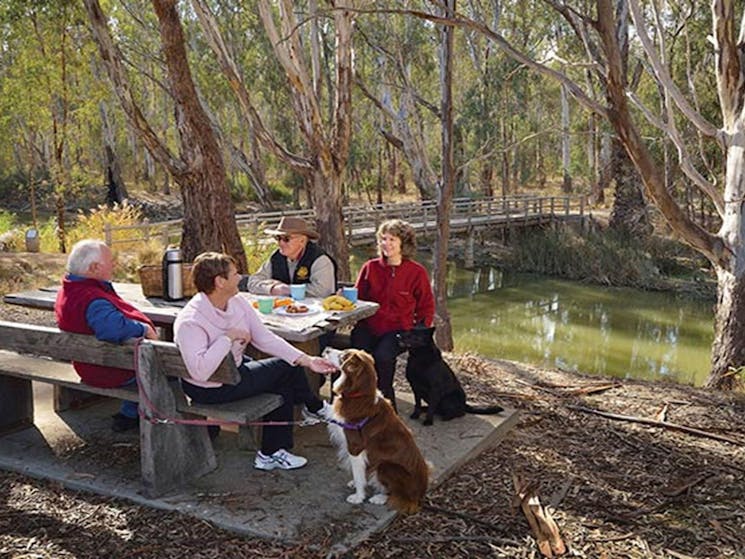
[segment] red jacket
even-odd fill
[[[423,266],[412,260],[404,259],[399,266],[389,266],[383,258],[376,258],[365,263],[359,273],[356,283],[359,299],[378,302],[380,307],[376,314],[363,321],[375,336],[380,336],[391,331],[412,329],[417,322],[422,322],[428,327],[432,325],[435,308],[434,297],[426,270]]]
[[[90,303],[96,299],[106,299],[128,318],[153,326],[152,322],[140,311],[125,301],[114,291],[105,284],[94,279],[75,281],[64,279],[55,303],[55,314],[59,328],[64,331],[83,334],[94,334],[86,320],[86,311]],[[72,364],[84,383],[93,386],[104,388],[110,388],[120,386],[134,377],[134,372],[130,370],[95,365],[73,361]]]

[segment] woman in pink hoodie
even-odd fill
[[[174,324],[175,340],[191,377],[182,383],[184,391],[192,400],[201,403],[220,403],[234,401],[261,393],[274,393],[282,396],[284,404],[264,418],[268,421],[292,422],[294,404],[304,404],[303,412],[306,417],[320,421],[329,413],[330,406],[311,391],[303,367],[322,374],[334,372],[334,365],[322,358],[309,356],[268,330],[247,300],[237,295],[241,276],[232,257],[224,254],[209,252],[198,256],[193,264],[192,276],[198,292],[179,313]],[[307,459],[289,452],[293,445],[293,430],[291,424],[264,427],[261,448],[254,461],[255,468],[265,470],[298,468],[307,464]],[[232,354],[241,375],[241,381],[235,385],[216,383],[208,380],[228,353]],[[274,358],[253,360],[243,354],[248,343]]]

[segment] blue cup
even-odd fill
[[[305,299],[306,293],[306,284],[290,284],[290,290],[291,298],[296,301],[299,301]]]
[[[355,287],[342,287],[342,296],[344,297],[353,303],[356,303],[358,300],[358,289]]]

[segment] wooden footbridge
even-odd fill
[[[581,221],[585,218],[585,196],[502,196],[489,198],[458,198],[453,201],[450,223],[451,233],[471,233],[481,230],[511,230],[556,222]],[[436,231],[436,201],[429,200],[420,202],[380,204],[369,206],[347,206],[343,208],[347,238],[350,245],[365,245],[374,240],[377,225],[384,220],[394,218],[404,219],[425,236]],[[108,245],[146,241],[156,238],[162,239],[164,246],[180,239],[182,219],[123,226],[105,225],[105,239]],[[275,227],[283,216],[298,216],[312,221],[316,218],[314,209],[303,209],[242,214],[236,214],[236,221],[240,232],[250,231],[253,236],[265,228]]]

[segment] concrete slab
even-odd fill
[[[110,416],[117,411],[117,402],[106,401],[84,409],[55,414],[50,405],[51,391],[47,385],[35,386],[36,419],[35,426],[0,437],[0,467],[35,477],[53,479],[68,487],[125,499],[147,506],[182,512],[238,533],[290,542],[325,542],[340,552],[388,524],[396,515],[385,507],[367,504],[354,506],[346,503],[348,475],[337,465],[335,452],[322,425],[297,428],[295,452],[309,458],[308,466],[299,470],[263,472],[252,469],[254,452],[240,451],[236,448],[237,434],[223,430],[215,444],[219,465],[218,469],[176,492],[159,499],[147,499],[140,492],[138,439],[136,434],[114,434],[110,429]],[[424,456],[434,465],[434,485],[440,483],[453,471],[486,448],[497,443],[516,422],[517,413],[511,409],[497,416],[468,416],[427,428],[407,417],[413,408],[411,394],[399,390],[398,408],[413,431]]]

